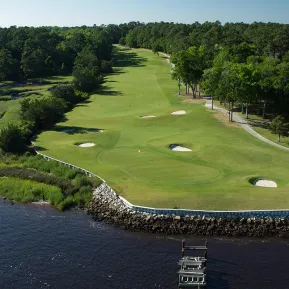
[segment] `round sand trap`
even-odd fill
[[[96,145],[93,143],[83,143],[78,145],[80,147],[86,147],[84,148],[88,147],[92,147]]]
[[[172,144],[171,146],[170,144],[170,149],[173,151],[185,152],[189,152],[193,150],[174,144]]]
[[[157,116],[153,115],[148,115],[144,116],[140,116],[140,118],[155,118]]]
[[[89,132],[98,133],[102,133],[103,131],[104,130],[96,129],[93,129],[89,130]]]
[[[175,111],[170,114],[174,115],[185,115],[186,113],[186,111],[182,110],[178,111]]]
[[[254,185],[256,186],[263,187],[267,187],[276,188],[277,186],[277,185],[274,181],[266,180],[257,180]]]

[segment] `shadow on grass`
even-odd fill
[[[119,51],[115,54],[114,67],[142,67],[147,66],[143,63],[147,62],[147,59],[139,56],[136,53],[132,52],[124,52],[119,50]]]
[[[124,69],[123,68],[119,68],[115,67],[113,68],[113,72],[109,74],[112,75],[116,75],[123,74],[126,72],[122,70]]]
[[[68,134],[70,135],[79,134],[96,133],[100,133],[105,130],[104,129],[98,128],[88,128],[73,126],[56,126],[55,129],[55,131]]]
[[[88,99],[86,100],[85,100],[75,105],[72,110],[76,108],[77,107],[87,107],[88,105],[89,104],[93,101],[89,99]]]
[[[63,76],[59,75],[61,76],[49,76],[41,78],[36,78],[27,80],[28,83],[29,81],[32,85],[36,85],[53,84],[64,84],[70,83],[70,81],[64,78],[67,76]]]
[[[47,149],[43,147],[37,146],[35,146],[35,148],[38,152],[47,151]]]
[[[262,115],[258,114],[258,110],[255,106],[255,108],[249,107],[249,118],[246,118],[245,109],[242,113],[242,108],[240,107],[235,107],[234,110],[234,112],[238,112],[243,119],[250,125],[253,127],[257,127],[267,129],[269,128],[271,121],[272,118],[273,120],[273,115],[269,114],[266,114],[266,118],[261,118],[261,116]]]
[[[123,94],[122,92],[115,90],[114,90],[110,87],[104,86],[102,87],[96,91],[96,94],[100,95],[111,96],[122,96]]]
[[[268,129],[270,125],[270,121],[268,120],[257,120],[247,119],[247,121],[250,125],[254,127],[258,127],[266,129]]]

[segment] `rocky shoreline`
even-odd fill
[[[103,220],[127,230],[142,232],[184,235],[211,236],[226,236],[269,237],[280,237],[289,238],[289,218],[273,218],[269,217],[259,218],[236,218],[232,219],[205,217],[206,216],[189,216],[161,215],[142,213],[136,212],[127,206],[121,198],[111,189],[105,183],[95,190],[92,201],[87,208],[87,213],[92,216],[94,220],[99,221]]]

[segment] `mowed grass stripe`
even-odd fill
[[[170,67],[162,57],[157,57],[150,51],[139,49],[120,52],[118,56],[125,59],[115,74],[108,76],[106,84],[100,93],[92,96],[88,102],[80,105],[67,114],[67,121],[58,125],[58,128],[66,129],[72,127],[79,129],[99,128],[105,131],[101,133],[78,133],[72,134],[50,131],[42,133],[37,140],[37,146],[41,146],[45,154],[77,165],[94,172],[107,180],[110,185],[131,202],[140,205],[171,208],[175,207],[195,209],[233,210],[242,209],[270,209],[289,208],[289,154],[260,141],[238,127],[229,126],[214,117],[215,112],[211,112],[201,103],[187,103],[177,96],[177,83],[171,79]],[[248,182],[249,178],[259,176],[276,181],[279,187],[274,189],[255,187]],[[173,143],[177,143],[191,149],[193,152],[173,152],[167,146]],[[83,142],[95,142],[94,148],[79,148],[73,144]],[[175,110],[185,110],[188,114],[180,116],[170,115]],[[140,115],[156,115],[156,118],[140,119]],[[139,63],[135,66],[130,59],[139,59]]]

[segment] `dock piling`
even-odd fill
[[[207,240],[204,246],[187,246],[183,238],[182,243],[181,256],[183,257],[179,261],[180,270],[178,271],[179,277],[179,289],[190,288],[195,288],[202,289],[206,288],[206,274],[207,252]],[[191,256],[189,255],[185,256],[185,251],[204,251],[203,257],[199,255],[195,256]]]

